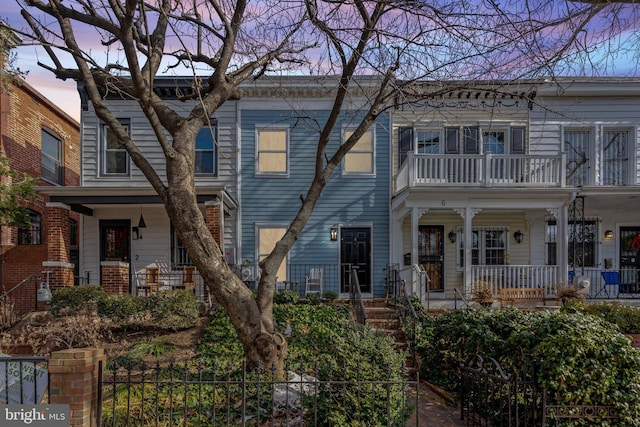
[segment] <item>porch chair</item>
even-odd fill
[[[595,295],[597,296],[603,292],[609,297],[610,297],[607,287],[609,285],[620,285],[620,275],[618,271],[601,271],[601,275],[605,283],[604,282],[603,288]]]
[[[185,290],[188,290],[195,294],[195,278],[196,268],[193,266],[184,266],[183,269],[181,288]]]
[[[158,291],[159,287],[159,282],[160,272],[158,267],[146,267],[145,272],[145,281],[141,288],[144,292],[145,296],[149,296]]]
[[[323,272],[322,268],[311,268],[309,276],[306,277],[306,289],[305,294],[316,293],[320,296],[322,296],[323,278]]]

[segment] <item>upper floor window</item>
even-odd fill
[[[589,130],[567,130],[564,134],[564,150],[566,154],[567,167],[567,176],[566,181],[568,186],[583,186],[588,184],[589,160],[589,142],[591,139],[591,134]]]
[[[602,185],[624,185],[628,183],[629,146],[628,148],[629,132],[620,130],[611,130],[605,129],[603,133],[603,166],[602,171],[603,175],[602,180]]]
[[[110,176],[129,176],[129,166],[130,160],[128,154],[121,142],[113,132],[106,124],[102,124],[102,174]],[[130,135],[130,121],[127,119],[119,119],[121,124]]]
[[[399,160],[402,165],[408,153],[425,154],[481,154],[490,152],[494,154],[526,154],[526,128],[523,126],[483,128],[479,126],[464,126],[462,127],[445,127],[443,131],[439,129],[425,129],[405,127],[399,129]]]
[[[288,172],[288,129],[263,128],[257,130],[257,173],[262,174],[269,174],[286,175]]]
[[[64,183],[63,178],[63,150],[62,139],[52,132],[44,129],[41,130],[41,177],[45,180],[52,183],[61,185]]]
[[[18,244],[23,245],[37,245],[41,244],[41,218],[40,214],[34,211],[29,210],[30,223],[28,227],[18,228]]]
[[[367,130],[359,139],[344,157],[342,171],[343,175],[369,175],[374,173],[374,134],[373,130]],[[345,130],[344,135],[344,139],[345,141],[352,136],[355,130]]]
[[[286,227],[270,226],[258,226],[257,231],[258,245],[257,243],[258,255],[258,261],[260,262],[272,252],[276,244],[284,235],[286,231]],[[287,257],[285,256],[276,274],[278,281],[288,281],[287,268]]]
[[[196,151],[195,166],[195,173],[201,175],[217,175],[216,153],[217,127],[214,122],[210,127],[208,126],[201,129],[196,138],[196,142],[195,147]]]
[[[472,259],[472,265],[504,265],[507,259],[508,228],[493,228],[473,228],[472,233],[471,251]],[[458,235],[458,267],[464,266],[464,254],[465,250],[464,239],[464,233],[460,232]]]

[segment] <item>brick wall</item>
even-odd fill
[[[207,227],[211,233],[214,239],[222,251],[223,233],[223,225],[222,221],[223,217],[222,211],[223,207],[221,202],[217,201],[215,202],[209,202],[205,203],[206,210],[205,215],[205,219]]]
[[[10,158],[12,168],[36,178],[41,177],[41,141],[43,128],[54,134],[62,140],[64,167],[64,186],[79,186],[80,142],[79,124],[36,91],[29,84],[12,87],[9,91],[0,91],[0,154]],[[18,245],[17,229],[8,227],[0,227],[0,241],[2,257],[0,276],[1,282],[0,288],[8,289],[14,286],[30,275],[39,274],[43,271],[42,263],[48,259],[47,246],[49,239],[49,223],[45,197],[40,196],[24,205],[41,215],[41,243],[36,245]],[[75,220],[79,220],[78,214],[66,212]],[[51,185],[41,179],[38,185]],[[67,260],[69,248],[67,244]],[[56,221],[60,223],[59,217]]]
[[[129,293],[129,264],[122,262],[103,262],[101,266],[101,286],[108,294],[118,294]]]

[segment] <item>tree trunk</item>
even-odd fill
[[[197,268],[204,282],[218,303],[225,309],[242,345],[248,367],[254,369],[260,367],[273,371],[278,378],[284,378],[284,361],[287,355],[287,343],[285,337],[275,331],[271,310],[260,310],[252,292],[229,267],[223,257],[222,252],[209,231],[204,218],[198,206],[195,190],[183,176],[179,186],[176,179],[173,184],[168,186],[168,190],[165,194],[165,206],[169,217],[193,263]]]

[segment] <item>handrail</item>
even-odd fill
[[[410,356],[415,363],[417,361],[415,345],[417,330],[417,326],[421,323],[416,312],[413,304],[408,294],[406,287],[406,280],[401,281],[400,293],[399,297],[403,300],[401,304],[396,304],[396,311],[402,325],[406,325],[407,315],[406,317],[407,306],[409,307],[409,311],[411,315],[411,323],[409,326],[409,337],[408,342],[409,346]]]
[[[34,288],[24,292],[27,294],[27,298],[33,298],[33,307],[32,311],[37,311],[37,288],[40,278],[39,274],[33,274],[24,279],[2,295],[0,295],[0,330],[5,330],[17,323],[23,313],[20,313],[19,310],[14,307],[15,302],[10,300],[11,297],[21,291],[25,285],[30,285]],[[23,302],[29,300],[19,297],[15,298],[16,302]],[[23,311],[29,311],[27,309]]]
[[[350,298],[351,306],[356,318],[356,322],[362,325],[366,324],[366,315],[358,278],[357,273],[357,269],[353,267],[349,267],[350,269]]]
[[[418,264],[413,264],[412,269],[417,273],[418,281],[418,291],[420,302],[424,304],[423,291],[423,282],[422,278],[425,277],[424,284],[424,288],[426,288],[426,306],[427,312],[429,311],[430,297],[430,279],[427,273],[422,265]]]
[[[458,310],[457,309],[457,305],[458,297],[459,294],[461,300],[463,301],[466,306],[470,305],[463,295],[457,288],[453,288],[454,292],[454,309]]]

